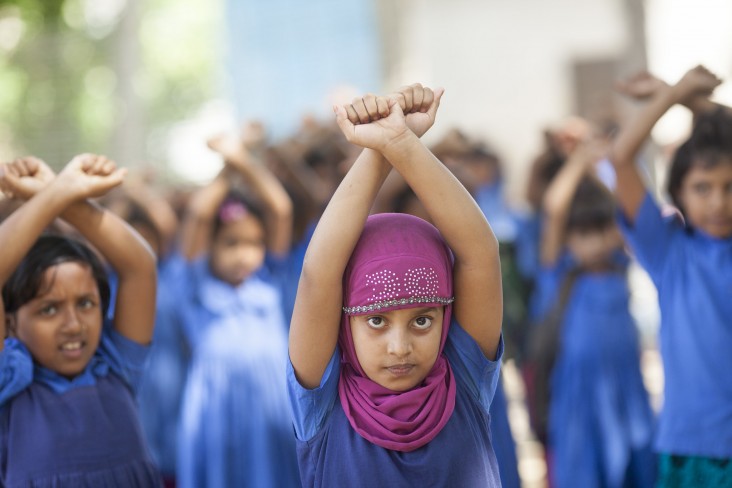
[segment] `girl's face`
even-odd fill
[[[612,255],[616,250],[621,248],[623,243],[621,234],[615,225],[610,225],[602,229],[581,232],[576,230],[568,232],[567,237],[567,247],[578,263],[588,270],[603,269]]]
[[[265,255],[265,230],[261,222],[250,213],[241,218],[223,225],[213,239],[211,254],[211,267],[213,274],[223,281],[236,286],[242,283],[246,278],[260,267],[264,261]]]
[[[350,324],[356,355],[361,367],[370,380],[390,390],[400,392],[409,390],[420,384],[430,371],[437,360],[441,338],[444,308],[431,308],[427,307],[396,310],[370,315],[350,316]]]
[[[42,366],[68,378],[72,378],[82,372],[97,349],[100,339],[102,327],[102,312],[100,295],[97,284],[89,267],[77,262],[66,262],[50,267],[45,271],[39,295],[19,308],[16,313],[9,317],[11,332],[27,347],[35,361]]]
[[[712,237],[721,238],[732,237],[732,158],[726,158],[726,160],[710,168],[706,168],[696,165],[692,166],[684,178],[679,191],[679,199],[684,208],[687,219],[692,226],[701,230]]]

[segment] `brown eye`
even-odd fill
[[[415,319],[415,327],[422,330],[427,329],[432,325],[432,317],[423,316]]]
[[[367,320],[367,324],[372,328],[376,329],[380,329],[384,327],[385,325],[384,321],[382,317],[374,316],[376,317],[369,317]]]
[[[694,192],[700,195],[704,195],[708,194],[711,188],[711,186],[707,183],[698,183],[692,187]]]
[[[41,308],[39,312],[40,312],[40,315],[45,316],[51,316],[55,314],[57,310],[57,306],[50,304],[52,305],[47,305]]]
[[[84,298],[79,301],[78,305],[81,309],[86,310],[92,309],[96,306],[96,302],[93,300],[88,298]]]

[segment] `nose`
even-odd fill
[[[72,334],[76,334],[81,332],[82,328],[82,324],[78,315],[77,311],[73,307],[69,307],[66,311],[64,315],[64,319],[62,329],[65,333]]]
[[[410,336],[406,328],[400,327],[394,327],[389,335],[388,342],[388,354],[398,357],[404,357],[411,353],[412,345]]]

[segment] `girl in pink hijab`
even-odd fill
[[[345,106],[334,107],[337,123],[349,142],[365,148],[331,199],[317,227],[306,253],[290,331],[288,381],[303,486],[501,486],[491,440],[488,413],[498,378],[501,354],[502,291],[497,240],[481,211],[468,192],[418,138],[432,126],[443,92],[414,84],[384,98],[368,94]],[[380,188],[392,168],[398,170],[418,197],[435,225],[403,213],[368,215]]]

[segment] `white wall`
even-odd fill
[[[541,146],[541,130],[571,113],[573,101],[571,62],[575,60],[619,55],[625,52],[627,35],[622,0],[450,0],[400,0],[400,33],[387,33],[400,51],[401,62],[392,68],[388,85],[395,86],[415,81],[446,87],[446,92],[435,130],[436,135],[455,125],[473,135],[485,137],[504,155],[510,196],[515,200],[522,196],[526,168]]]

